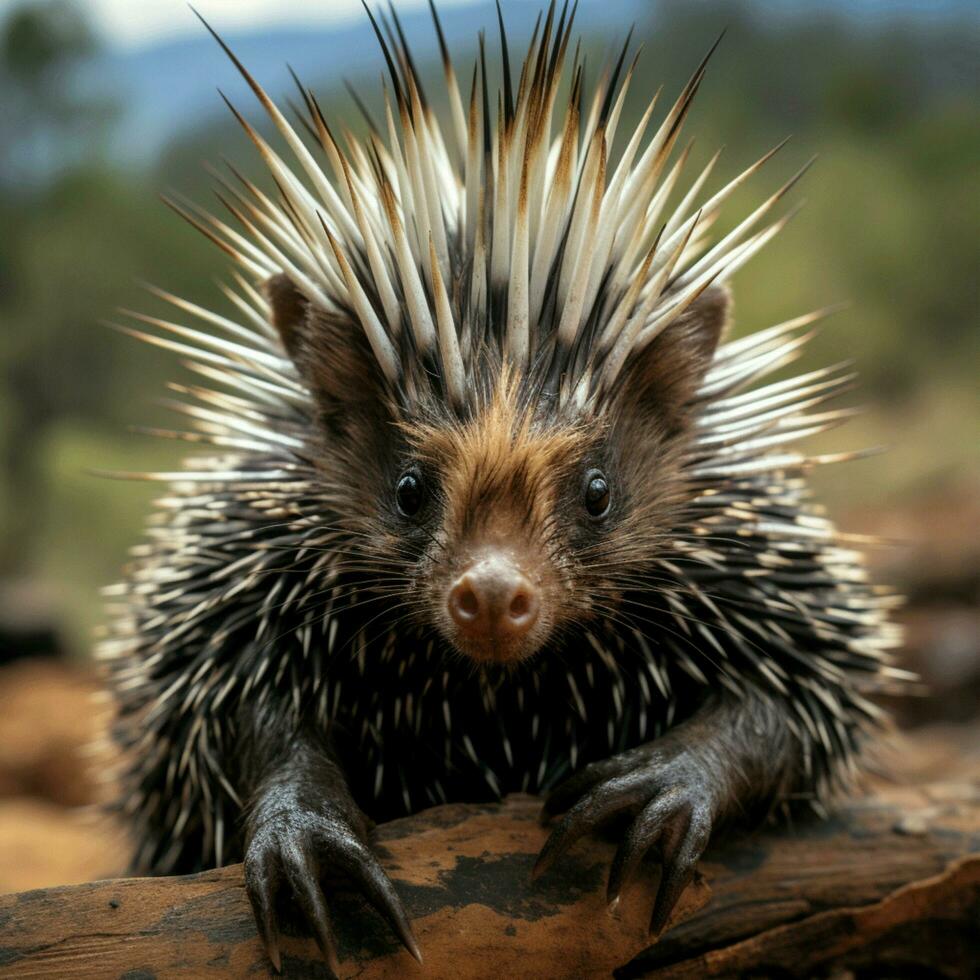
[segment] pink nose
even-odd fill
[[[516,640],[528,633],[537,622],[540,604],[536,588],[510,559],[501,554],[493,553],[477,560],[459,576],[449,592],[448,611],[457,628],[465,635],[475,640],[492,638]]]

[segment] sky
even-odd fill
[[[78,0],[79,5],[87,10],[100,34],[111,43],[125,47],[143,46],[157,40],[198,32],[199,25],[185,0]],[[309,25],[325,26],[353,22],[364,16],[361,0],[194,0],[193,5],[215,26],[225,32],[274,23],[278,26]],[[396,0],[397,10],[409,10],[425,6],[428,0]],[[466,5],[474,0],[439,0],[439,7]],[[0,0],[0,16],[17,4],[19,0]]]
[[[88,11],[102,37],[115,47],[137,48],[171,38],[196,34],[200,28],[185,0],[73,0]],[[194,0],[194,5],[219,31],[229,32],[272,25],[280,27],[313,25],[323,27],[354,22],[364,16],[361,0]],[[968,10],[975,0],[755,0],[758,5],[775,13],[829,7],[860,17],[877,18],[894,12],[929,17]],[[396,9],[407,11],[425,6],[428,0],[395,0]],[[440,7],[469,5],[475,0],[437,0]],[[24,0],[0,0],[1,16]],[[530,2],[534,0],[505,0],[505,5]],[[370,0],[376,6],[385,0]],[[541,7],[547,0],[537,0]]]

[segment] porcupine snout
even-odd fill
[[[524,639],[538,622],[540,607],[539,591],[514,560],[501,551],[493,550],[476,556],[450,586],[447,601],[449,616],[456,630],[465,640],[481,644],[499,644],[505,648]]]

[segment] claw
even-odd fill
[[[662,834],[665,825],[675,811],[680,795],[675,789],[664,794],[645,807],[633,822],[617,852],[611,867],[607,889],[607,902],[611,906],[618,902],[622,892],[633,878],[646,855]]]
[[[667,924],[677,902],[693,878],[696,867],[692,865],[681,869],[675,868],[668,869],[665,867],[654,906],[649,928],[650,935],[653,940],[659,939]]]
[[[260,934],[268,957],[276,973],[280,975],[282,971],[281,962],[281,956],[279,948],[279,944],[278,931],[273,920],[271,921],[266,928],[260,927]]]
[[[349,871],[361,886],[364,895],[373,907],[382,915],[397,934],[410,954],[421,964],[422,955],[403,905],[390,879],[381,866],[374,854],[365,846],[359,843],[352,850],[352,860]]]
[[[287,849],[283,856],[286,869],[293,892],[313,933],[315,941],[329,968],[334,975],[339,974],[339,965],[326,904],[312,857],[296,846]]]
[[[274,862],[266,858],[258,870],[250,863],[246,864],[246,888],[259,934],[276,974],[281,973],[281,958],[279,948],[279,937],[274,908],[279,879]]]
[[[707,845],[711,828],[710,814],[702,807],[687,814],[683,824],[668,827],[664,833],[664,865],[650,924],[650,933],[656,939],[662,934],[679,899],[694,877],[697,862]]]
[[[580,838],[595,831],[603,824],[624,810],[634,806],[637,801],[638,780],[627,775],[611,779],[595,788],[570,809],[556,826],[542,850],[532,871],[532,881],[536,880],[563,854]]]
[[[581,837],[588,833],[590,827],[582,821],[576,822],[579,817],[578,806],[562,818],[550,835],[539,855],[531,872],[531,878],[532,882],[536,881]]]

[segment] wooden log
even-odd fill
[[[980,859],[974,856],[959,860],[941,874],[903,886],[882,900],[871,905],[825,911],[763,932],[736,943],[657,968],[651,966],[653,957],[636,961],[624,973],[665,980],[702,980],[706,978],[739,976],[786,977],[823,975],[832,966],[836,975],[849,975],[873,967],[875,976],[904,976],[911,967],[915,975],[957,978],[975,977],[980,967]]]
[[[330,890],[343,977],[513,977],[572,978],[616,975],[626,977],[810,976],[824,966],[887,956],[889,949],[941,977],[969,976],[980,889],[980,800],[974,786],[962,784],[890,790],[851,803],[834,817],[731,841],[708,854],[674,917],[675,927],[650,950],[646,927],[658,874],[654,861],[612,914],[604,906],[605,877],[615,848],[611,838],[580,841],[559,866],[532,886],[529,869],[548,832],[538,824],[539,801],[515,795],[497,806],[447,805],[377,828],[374,841],[413,920],[426,963],[420,967],[398,945],[382,921],[350,893]],[[0,896],[0,975],[4,977],[215,977],[271,974],[248,909],[239,865],[184,878],[114,880]],[[313,944],[299,930],[283,938],[283,969],[290,978],[328,976]],[[935,941],[937,923],[951,938]],[[919,935],[921,948],[909,948],[909,938]]]

